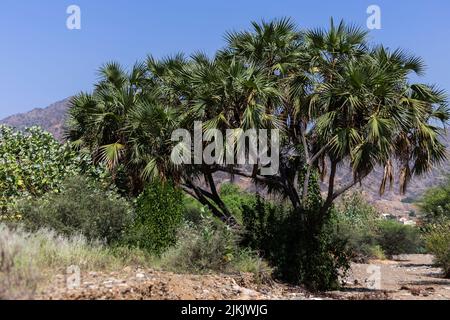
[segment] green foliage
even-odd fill
[[[120,197],[112,190],[106,191],[97,183],[83,176],[69,177],[62,182],[59,192],[49,193],[40,198],[36,198],[20,201],[17,206],[17,210],[22,214],[24,224],[26,229],[34,231],[44,228],[49,228],[54,230],[59,234],[70,236],[81,234],[89,240],[102,240],[109,244],[117,243],[121,239],[126,228],[132,221],[132,209],[125,199]]]
[[[450,220],[446,219],[427,226],[424,236],[427,250],[433,254],[435,258],[435,263],[443,269],[445,278],[450,278]]]
[[[420,236],[420,230],[414,226],[405,225],[393,220],[381,220],[378,225],[377,243],[382,248],[386,255],[391,256],[401,254],[405,254],[420,253],[423,245]]]
[[[342,202],[333,212],[333,233],[337,240],[345,242],[348,252],[350,252],[352,260],[361,261],[365,261],[371,258],[383,258],[385,255],[390,256],[399,254],[418,253],[422,251],[422,243],[420,237],[420,230],[415,227],[402,224],[395,220],[387,219],[383,219],[374,207],[367,202],[360,193],[353,193],[344,197]]]
[[[375,256],[380,257],[384,255],[380,253],[381,248],[378,245],[376,240],[377,234],[377,225],[380,220],[380,215],[363,197],[361,193],[353,193],[343,197],[342,203],[333,210],[332,215],[333,233],[337,241],[345,242],[347,250],[351,255],[352,260],[359,261],[364,261]]]
[[[23,132],[17,132],[6,126],[0,126],[0,215],[9,211],[18,198],[40,196],[50,191],[59,192],[62,181],[66,178],[83,172],[98,177],[106,174],[101,168],[96,169],[91,165],[90,156],[81,155],[74,151],[66,144],[62,145],[49,133],[44,131],[37,127],[28,128]]]
[[[170,246],[175,244],[177,231],[181,224],[183,219],[183,196],[180,190],[174,187],[172,183],[168,182],[161,182],[156,180],[147,186],[142,194],[136,199],[136,216],[132,226],[128,230],[126,239],[127,243],[149,251],[156,254],[160,254]]]
[[[236,185],[230,183],[226,183],[221,186],[220,190],[220,194],[221,198],[225,204],[232,214],[237,220],[240,224],[242,221],[242,206],[254,205],[256,202],[256,195],[246,192],[240,188]]]
[[[319,211],[321,206],[321,200],[317,174],[313,174],[310,181],[308,199],[308,209],[296,210],[287,205],[270,203],[258,198],[255,205],[243,205],[243,222],[245,229],[243,244],[259,251],[275,268],[276,276],[291,283],[302,283],[312,290],[327,290],[339,287],[339,275],[346,272],[349,267],[347,253],[344,246],[345,243],[332,236],[331,214],[320,215]]]
[[[332,236],[327,223],[321,226],[313,222],[317,212],[298,212],[289,207],[270,203],[265,203],[260,198],[254,207],[244,206],[244,224],[246,232],[243,243],[260,252],[262,256],[274,266],[276,277],[291,283],[302,283],[312,290],[327,290],[340,287],[338,279],[341,272],[345,273],[349,266],[343,243],[336,242]]]
[[[236,244],[233,232],[222,223],[210,217],[205,217],[200,225],[196,226],[187,224],[179,230],[178,239],[178,244],[176,248],[166,254],[166,258],[169,264],[179,270],[202,272],[212,270],[221,271],[225,270],[230,261],[234,259],[234,253],[236,248]]]
[[[448,178],[446,182],[440,186],[428,189],[424,196],[421,199],[419,204],[421,211],[424,216],[424,220],[429,223],[433,223],[442,219],[450,219],[450,178]]]
[[[204,216],[209,214],[209,213],[206,207],[202,206],[197,200],[188,195],[184,194],[183,199],[183,217],[185,222],[191,223],[195,225],[200,224]]]
[[[199,273],[203,273],[211,271],[222,272],[250,272],[261,278],[267,277],[270,273],[270,268],[253,251],[239,248],[239,235],[232,229],[220,221],[214,218],[210,215],[206,215],[199,224],[186,223],[179,231],[177,245],[166,252],[162,257],[162,263],[164,267],[177,271]]]

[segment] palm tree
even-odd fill
[[[393,182],[396,165],[402,193],[413,174],[422,174],[445,157],[444,146],[439,141],[440,128],[436,121],[447,122],[449,115],[445,93],[432,86],[409,83],[409,75],[413,72],[423,74],[423,61],[398,50],[392,52],[382,47],[370,47],[367,41],[367,32],[342,22],[336,26],[332,20],[330,28],[300,31],[290,19],[280,19],[269,22],[253,23],[251,31],[229,33],[225,36],[229,45],[212,59],[199,52],[188,59],[181,54],[159,60],[149,56],[145,63],[137,63],[128,74],[116,63],[109,63],[99,71],[101,76],[93,94],[81,94],[73,99],[68,137],[76,146],[89,150],[96,160],[107,163],[112,170],[122,167],[128,172],[133,195],[140,192],[146,180],[156,177],[164,178],[171,177],[186,191],[212,210],[217,216],[229,221],[231,215],[218,194],[213,174],[221,171],[250,178],[289,199],[293,207],[301,211],[307,206],[311,172],[318,170],[323,178],[328,177],[328,192],[323,200],[321,212],[324,216],[335,199],[364,178],[378,165],[384,166],[385,174],[381,182],[380,193],[384,192],[388,182]],[[256,164],[250,171],[238,166],[206,165],[174,166],[170,161],[170,134],[176,128],[194,129],[194,121],[203,121],[205,131],[215,127],[223,132],[227,129],[272,128],[282,129],[280,169],[278,175],[262,176]],[[354,178],[339,189],[334,188],[338,165],[350,165]],[[200,176],[208,187],[201,183]]]

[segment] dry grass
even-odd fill
[[[49,276],[65,270],[72,265],[76,265],[82,270],[116,270],[128,265],[147,265],[149,260],[147,255],[141,251],[124,248],[111,249],[99,243],[90,243],[82,236],[67,238],[59,236],[51,230],[40,230],[35,233],[29,233],[20,228],[12,229],[0,223],[0,299],[27,299],[32,298],[40,283],[44,282]]]

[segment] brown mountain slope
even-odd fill
[[[18,129],[21,130],[27,127],[36,125],[41,127],[47,131],[51,132],[58,140],[62,140],[63,127],[69,103],[70,97],[61,101],[55,103],[45,108],[36,108],[29,112],[13,115],[2,120],[0,120],[0,124],[5,124]]]
[[[420,197],[426,189],[440,184],[450,172],[450,162],[448,161],[441,166],[436,168],[426,176],[418,178],[414,177],[409,186],[408,192],[405,196],[401,196],[398,191],[398,185],[395,185],[392,191],[387,190],[384,196],[380,197],[378,193],[380,183],[383,172],[382,168],[378,168],[364,180],[362,186],[358,188],[364,193],[366,198],[383,212],[407,216],[408,212],[417,210],[411,202]],[[19,129],[30,126],[37,125],[50,132],[57,138],[61,140],[63,131],[64,120],[69,104],[69,97],[67,99],[57,102],[43,109],[39,108],[26,113],[14,115],[0,121],[0,124],[6,124]],[[344,182],[351,177],[349,168],[344,166],[339,168],[338,177],[340,178],[338,182]],[[237,179],[237,183],[247,190],[254,190],[254,185],[247,179]],[[447,146],[450,147],[450,133],[443,139]],[[226,181],[229,176],[223,175],[218,180]],[[324,189],[327,186],[323,185]]]

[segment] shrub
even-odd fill
[[[424,220],[429,223],[439,222],[442,219],[450,219],[450,176],[446,182],[439,186],[432,188],[428,189],[421,199],[419,205],[422,212],[424,216]]]
[[[377,245],[376,237],[377,233],[377,224],[380,219],[380,215],[363,197],[361,193],[352,193],[343,197],[342,202],[331,212],[332,218],[331,224],[333,236],[337,242],[345,243],[346,248],[350,254],[353,261],[365,261],[370,258],[374,257],[375,252],[377,257],[384,256],[380,251],[381,248]]]
[[[103,240],[110,244],[118,242],[121,239],[126,228],[132,222],[132,210],[127,201],[119,197],[112,191],[105,191],[95,182],[83,176],[67,178],[62,184],[60,192],[49,193],[41,198],[21,201],[18,205],[18,211],[22,213],[23,217],[23,222],[27,230],[35,231],[44,228],[49,228],[54,230],[59,234],[70,236],[81,234],[89,240]]]
[[[443,269],[445,278],[450,278],[450,220],[441,220],[440,222],[427,226],[424,236],[427,250],[433,254],[435,258],[435,263]]]
[[[204,216],[207,215],[208,209],[202,205],[199,201],[188,195],[184,194],[183,199],[183,218],[185,222],[191,223],[195,225],[200,224]]]
[[[134,222],[128,231],[126,240],[129,245],[133,245],[159,255],[167,248],[175,244],[176,240],[177,231],[183,220],[183,196],[180,190],[174,187],[172,183],[155,181],[148,185],[140,196],[136,199],[136,216]]]
[[[381,220],[378,225],[379,230],[377,236],[377,242],[386,254],[390,256],[401,254],[418,253],[421,251],[422,243],[420,237],[420,230],[412,226],[402,224],[396,221],[390,220]]]
[[[8,127],[0,125],[0,215],[15,214],[10,212],[11,206],[20,198],[30,196],[36,197],[52,191],[59,191],[62,183],[66,177],[74,176],[83,173],[91,175],[97,178],[106,178],[107,175],[105,169],[92,167],[90,156],[80,154],[71,149],[68,144],[62,145],[49,133],[37,127],[27,128],[24,132],[16,131]]]
[[[313,220],[318,214],[313,210],[301,213],[288,207],[265,202],[260,198],[254,206],[247,206],[243,207],[245,232],[243,244],[261,252],[262,256],[269,261],[274,268],[275,276],[291,283],[302,283],[312,290],[327,290],[339,287],[339,274],[349,269],[348,260],[343,244],[334,241],[329,230],[328,222],[322,225]]]
[[[270,276],[270,269],[265,262],[258,257],[253,251],[239,248],[239,236],[236,231],[231,229],[222,222],[217,220],[209,215],[204,217],[199,225],[194,225],[190,223],[186,223],[179,231],[177,245],[166,252],[162,257],[162,264],[165,268],[179,272],[205,273],[210,271],[223,272],[249,272],[253,273],[260,279]]]
[[[242,208],[245,206],[253,206],[256,202],[256,196],[253,194],[244,191],[239,188],[239,186],[229,183],[224,183],[220,189],[220,194],[221,198],[231,213],[236,219],[240,224],[243,218],[242,213]]]
[[[404,225],[392,219],[382,219],[377,211],[369,204],[364,199],[360,193],[354,193],[344,197],[342,202],[333,212],[334,237],[339,241],[344,241],[348,250],[351,254],[352,260],[361,261],[365,261],[371,258],[375,258],[379,259],[388,256],[410,253],[419,253],[422,249],[422,243],[419,229],[412,226]]]
[[[164,258],[168,266],[178,270],[192,272],[203,272],[211,270],[220,271],[224,271],[233,257],[236,243],[232,232],[228,227],[210,217],[206,217],[200,225],[196,226],[189,224],[184,225],[179,231],[178,236],[178,245],[174,248],[165,254]]]

